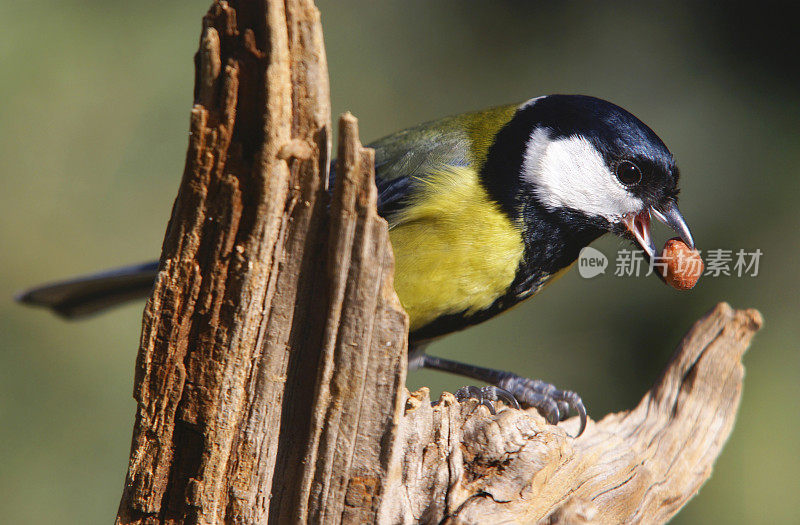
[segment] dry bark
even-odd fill
[[[304,492],[296,515],[300,522],[327,523],[368,523],[374,521],[387,483],[405,398],[407,318],[393,289],[393,260],[386,222],[377,215],[377,191],[374,181],[374,151],[360,146],[355,119],[348,114],[341,118],[337,179],[333,200],[328,269],[333,289],[312,424],[315,431],[303,464],[313,467],[306,468],[304,490],[310,489],[309,500]]]
[[[334,514],[370,522],[377,511],[403,401],[407,321],[392,288],[392,258],[386,223],[377,216],[372,153],[360,147],[353,117],[344,119],[340,187],[331,202],[326,191],[330,128],[328,80],[319,15],[311,0],[215,2],[205,18],[196,65],[195,97],[186,167],[164,242],[157,284],[146,306],[134,388],[137,410],[128,472],[118,514],[118,523],[209,522],[298,522]]]
[[[330,129],[328,81],[319,15],[310,0],[217,0],[205,17],[196,64],[195,101],[185,170],[162,249],[161,265],[153,295],[146,305],[134,387],[137,409],[128,470],[117,523],[385,523],[660,522],[669,518],[698,490],[731,430],[741,390],[741,355],[761,321],[758,313],[719,306],[691,330],[659,382],[636,409],[591,423],[579,440],[567,436],[577,423],[549,426],[536,413],[505,409],[494,417],[472,403],[458,404],[448,393],[433,407],[425,390],[409,396],[404,390],[407,320],[392,288],[392,257],[386,223],[377,215],[373,154],[358,143],[356,120],[343,116],[336,191],[330,199],[326,191]]]
[[[447,393],[432,407],[426,388],[409,396],[400,430],[401,448],[395,457],[399,474],[390,488],[382,514],[385,523],[664,523],[694,496],[711,473],[712,465],[732,431],[741,395],[744,370],[740,359],[763,321],[756,310],[734,310],[723,302],[695,324],[682,341],[661,377],[634,410],[609,415],[598,422],[590,421],[584,434],[575,440],[567,434],[578,431],[576,417],[559,426],[548,425],[534,411],[504,410],[494,416],[474,402],[460,404]]]

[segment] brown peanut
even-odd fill
[[[703,261],[698,251],[690,248],[679,238],[672,238],[667,241],[662,251],[661,261],[666,264],[661,265],[660,269],[666,283],[672,287],[679,290],[688,290],[694,287],[702,274],[704,267]]]

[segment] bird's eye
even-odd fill
[[[622,161],[617,167],[616,172],[616,176],[621,183],[626,186],[631,186],[639,183],[642,178],[642,173],[639,167],[630,161]]]

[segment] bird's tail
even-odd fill
[[[21,293],[15,298],[20,302],[49,308],[59,315],[68,318],[77,318],[87,316],[128,301],[147,297],[152,290],[158,270],[158,262],[151,262],[112,270],[45,285]]]

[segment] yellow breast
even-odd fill
[[[478,174],[468,168],[446,166],[437,170],[424,180],[422,190],[416,193],[413,200],[393,222],[390,235],[395,257],[395,289],[410,318],[411,331],[424,326],[440,316],[462,312],[473,313],[486,308],[505,292],[513,281],[524,252],[521,228],[510,220],[488,196],[478,180]]]

